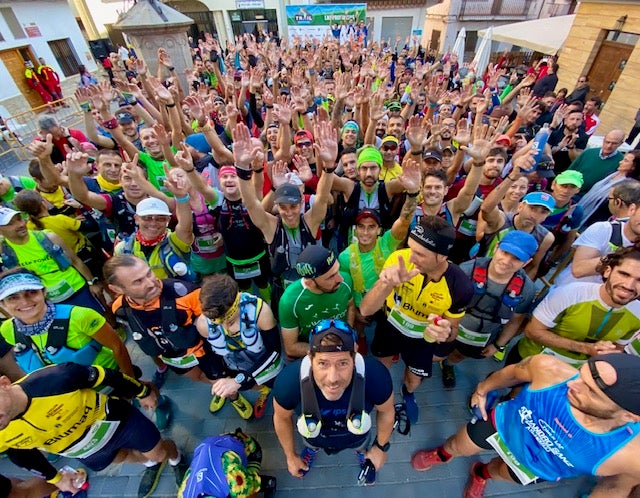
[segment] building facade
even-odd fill
[[[471,59],[478,42],[478,31],[485,29],[492,25],[495,26],[567,14],[571,13],[577,2],[573,0],[444,0],[440,3],[427,9],[424,25],[422,41],[423,45],[442,53],[452,49],[458,34],[464,26],[466,33],[465,53],[469,55],[464,60]]]
[[[86,41],[66,0],[32,1],[11,0],[13,1],[0,4],[0,89],[0,103],[11,115],[42,105],[42,100],[35,90],[30,88],[25,77],[25,61],[31,61],[37,69],[39,57],[43,57],[48,65],[52,66],[63,81],[63,94],[66,87],[66,96],[70,95],[68,89],[75,87],[78,76],[78,66],[83,63],[90,72],[97,69]]]
[[[573,26],[561,51],[558,62],[560,66],[558,88],[565,87],[572,91],[579,76],[588,74],[591,91],[590,95],[599,95],[603,100],[604,104],[600,113],[601,123],[598,128],[597,135],[603,135],[613,129],[621,129],[627,132],[633,126],[635,114],[640,106],[640,95],[637,90],[640,85],[640,2],[632,0],[600,1],[582,0],[577,10]]]

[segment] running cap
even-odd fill
[[[285,183],[276,189],[275,194],[275,204],[300,204],[302,201],[302,195],[299,190],[298,186],[294,185],[290,183]]]
[[[19,212],[9,208],[5,207],[0,207],[0,226],[5,226],[9,224],[15,216],[20,214]]]
[[[612,354],[600,355],[592,357],[588,359],[589,368],[592,376],[596,384],[604,393],[608,397],[619,406],[625,410],[640,416],[640,357],[633,355],[621,353],[614,353]],[[616,380],[614,384],[610,385],[606,384],[599,374],[597,369],[596,362],[606,362],[613,367],[616,372]]]
[[[555,181],[558,185],[562,185],[569,184],[579,188],[583,187],[584,181],[583,175],[581,172],[573,170],[566,170],[555,177]]]
[[[524,203],[535,206],[542,206],[546,208],[551,212],[555,207],[555,201],[553,197],[549,194],[544,192],[531,192],[526,195],[522,200]]]
[[[432,159],[437,161],[440,162],[442,161],[442,154],[439,149],[435,149],[431,148],[433,149],[427,149],[423,152],[422,159],[425,160]]]
[[[380,227],[381,221],[378,211],[370,208],[363,208],[356,217],[355,222],[357,224],[364,219],[369,218],[373,219]]]
[[[539,159],[536,168],[537,173],[544,178],[555,178],[555,173],[554,168],[555,164],[552,157],[546,154],[542,154]]]
[[[399,145],[399,141],[398,140],[395,136],[391,135],[385,135],[381,140],[381,146],[387,143],[391,143],[397,145],[395,146]]]
[[[499,243],[498,248],[513,255],[523,262],[525,262],[532,258],[538,248],[538,244],[535,238],[531,234],[518,230],[512,230],[502,237]]]
[[[159,199],[153,197],[144,199],[137,204],[136,209],[136,215],[140,216],[157,215],[162,215],[171,216],[172,214],[165,202]]]
[[[308,246],[302,251],[298,257],[296,265],[296,271],[301,277],[313,279],[328,272],[336,261],[335,254],[330,250],[320,245],[317,244]]]
[[[312,143],[314,143],[314,138],[311,132],[307,130],[300,130],[296,132],[294,136],[294,140],[293,140],[296,145],[301,141],[308,140]]]
[[[424,223],[424,217],[420,222],[416,224],[410,232],[409,237],[426,248],[438,254],[447,256],[453,246],[455,239],[455,230],[452,226],[448,225],[437,231],[430,228]]]
[[[310,348],[310,352],[314,353],[321,352],[355,352],[356,336],[355,330],[342,320],[325,319],[316,324],[309,334]],[[330,334],[337,336],[341,343],[328,345],[321,345],[323,339]]]
[[[496,144],[503,143],[508,147],[512,146],[512,141],[509,135],[503,134],[499,136],[498,136],[496,140],[495,141]]]
[[[386,105],[388,111],[395,112],[401,111],[402,109],[401,103],[397,101],[395,101],[388,103],[387,106]]]
[[[208,143],[203,133],[196,133],[190,135],[185,139],[185,143],[200,152],[206,154],[211,153],[212,149]]]
[[[24,272],[20,272],[18,273],[11,273],[0,279],[0,300],[3,300],[8,297],[17,293],[28,290],[40,290],[45,288],[40,278],[30,273]]]
[[[360,151],[357,158],[357,167],[359,167],[365,162],[374,162],[381,167],[383,163],[383,159],[381,154],[379,150],[372,146],[367,146]]]

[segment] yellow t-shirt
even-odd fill
[[[392,168],[388,168],[382,167],[379,174],[379,180],[386,182],[396,179],[402,175],[403,171],[401,165],[396,162]]]
[[[386,311],[389,323],[395,326],[400,332],[409,337],[422,338],[424,327],[427,323],[427,317],[432,313],[442,317],[456,319],[464,316],[466,306],[473,296],[473,286],[469,278],[456,265],[449,263],[447,268],[440,280],[436,282],[432,281],[425,283],[425,276],[420,273],[407,282],[394,288],[386,300]],[[398,264],[398,256],[402,256],[405,262],[407,271],[414,270],[414,265],[409,261],[411,249],[402,249],[391,254],[385,263],[384,268]]]
[[[79,232],[81,222],[66,215],[59,214],[40,218],[40,221],[44,228],[53,232],[60,236],[67,246],[69,246],[74,253],[78,253],[88,242],[85,236]],[[27,228],[31,230],[36,230],[40,229],[31,221],[27,221]]]

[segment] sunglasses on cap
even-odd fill
[[[355,344],[357,340],[357,332],[345,322],[339,320],[329,319],[324,319],[317,323],[314,327],[309,334],[309,341],[311,342],[314,336],[318,335],[331,329],[335,329],[343,333],[347,334],[351,336]]]

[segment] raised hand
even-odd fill
[[[395,287],[399,286],[407,282],[420,273],[420,271],[416,268],[409,271],[403,258],[400,254],[398,257],[398,263],[387,267],[382,270],[378,279],[388,286]]]
[[[152,127],[156,134],[158,141],[161,146],[171,146],[171,136],[168,130],[160,122],[155,122]]]
[[[277,98],[276,101],[277,102],[274,106],[273,114],[275,119],[282,125],[289,125],[291,121],[293,110],[293,106],[287,97],[283,95]]]
[[[294,165],[298,173],[299,178],[304,182],[306,182],[312,179],[313,174],[307,159],[301,155],[295,154],[292,159]]]
[[[398,179],[408,193],[413,194],[419,192],[421,180],[420,164],[416,161],[412,159],[408,159],[406,163],[403,166],[403,173]]]
[[[147,74],[147,68],[143,60],[141,59],[136,59],[136,60],[134,64],[135,71],[139,74],[137,75],[143,76]]]
[[[315,138],[314,149],[317,155],[322,161],[325,167],[332,168],[336,162],[338,150],[337,138],[337,130],[331,126],[330,122],[318,122],[314,127],[314,136]]]
[[[199,123],[204,121],[206,117],[204,109],[205,109],[205,104],[202,98],[198,96],[190,96],[185,98],[183,103],[188,106],[191,114]]]
[[[168,191],[178,198],[184,197],[188,194],[191,187],[190,181],[188,179],[187,175],[183,169],[179,168],[170,168],[167,163],[163,164],[166,178],[165,179],[164,185]]]
[[[73,151],[68,153],[65,160],[67,172],[82,175],[88,174],[92,168],[88,164],[88,158],[89,156],[85,153],[78,151]]]
[[[461,145],[469,144],[472,141],[471,132],[468,120],[463,118],[458,121],[455,134],[452,138]]]
[[[430,128],[428,120],[421,118],[417,115],[413,115],[409,120],[405,133],[406,138],[409,142],[413,150],[421,149],[427,141],[427,135]]]
[[[256,146],[252,143],[250,134],[248,128],[243,124],[239,123],[232,129],[233,147],[233,154],[235,165],[239,168],[247,170],[251,169],[253,159],[256,152]]]
[[[52,140],[53,138],[51,134],[47,134],[44,141],[40,141],[36,140],[32,142],[27,147],[30,153],[35,157],[41,160],[49,158],[51,154],[53,149],[53,145]]]
[[[272,172],[272,179],[273,187],[277,189],[278,188],[288,182],[286,176],[289,171],[286,163],[282,160],[278,160],[273,164],[271,172]]]
[[[191,171],[194,167],[193,160],[187,146],[184,142],[180,142],[180,150],[175,153],[175,162],[177,166],[181,169],[185,171]]]

